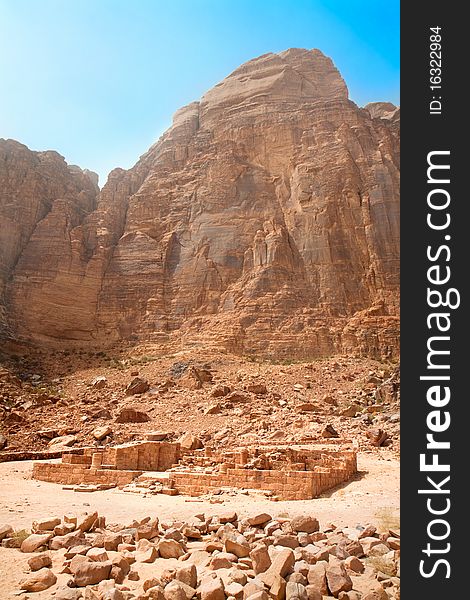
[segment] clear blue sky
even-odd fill
[[[351,99],[360,105],[377,100],[399,102],[399,0],[0,0],[0,137],[17,139],[35,150],[54,149],[64,155],[67,161],[97,171],[102,185],[113,167],[130,168],[171,123],[172,114],[180,107],[194,100],[242,63],[263,53],[281,51],[289,47],[318,48],[333,59],[348,84]]]

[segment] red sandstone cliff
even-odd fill
[[[346,85],[331,61],[318,51],[292,49],[278,54],[266,54],[241,66],[202,98],[176,112],[173,125],[131,170],[114,169],[100,194],[89,172],[70,167],[54,152],[36,153],[11,140],[0,141],[1,292],[3,335],[49,344],[101,346],[125,340],[180,340],[184,343],[212,343],[238,352],[307,358],[342,351],[388,357],[398,353],[399,233],[399,111],[388,103],[373,103],[362,110],[349,100]]]

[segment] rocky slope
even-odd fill
[[[399,115],[392,105],[379,102],[362,109],[349,100],[346,85],[330,60],[317,50],[290,49],[279,54],[267,54],[242,65],[201,99],[176,112],[172,126],[131,170],[114,169],[100,194],[88,173],[67,166],[55,152],[35,153],[10,140],[0,142],[0,190],[2,223],[3,333],[9,337],[58,346],[104,347],[122,340],[212,344],[237,353],[308,358],[342,351],[390,359],[398,354],[399,215]]]

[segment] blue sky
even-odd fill
[[[318,48],[333,59],[348,85],[351,99],[360,105],[377,100],[399,102],[399,0],[199,0],[0,0],[0,137],[17,139],[35,150],[54,149],[64,155],[67,161],[99,172],[101,185],[113,167],[130,168],[171,123],[172,114],[183,105],[195,100],[243,62],[267,52],[281,51],[289,47]]]

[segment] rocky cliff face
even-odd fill
[[[100,194],[90,174],[68,166],[55,152],[35,153],[12,141],[0,142],[3,328],[6,335],[48,344],[105,346],[123,340],[216,344],[237,352],[292,357],[310,357],[345,351],[384,357],[398,353],[399,222],[399,115],[392,105],[380,102],[362,109],[349,100],[346,85],[331,61],[318,51],[292,49],[278,54],[266,54],[241,66],[202,98],[176,112],[173,125],[131,170],[114,169]]]

